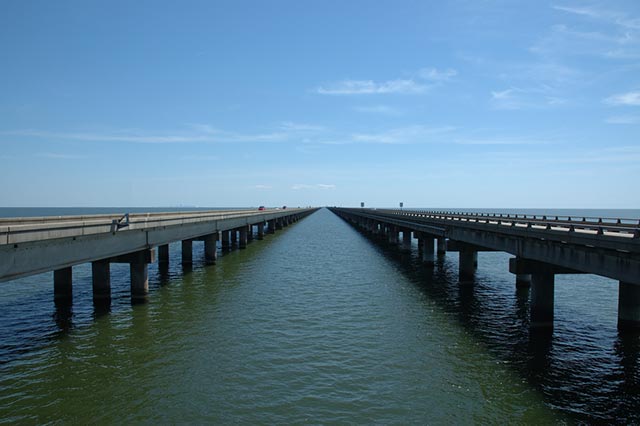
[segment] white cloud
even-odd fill
[[[419,76],[423,79],[431,81],[440,82],[449,81],[458,74],[456,70],[452,69],[448,69],[440,71],[435,68],[424,68],[419,71]]]
[[[453,126],[431,127],[420,125],[415,125],[406,127],[398,128],[383,132],[375,133],[356,133],[351,136],[351,141],[358,143],[396,144],[422,143],[435,142],[434,136],[444,134],[455,130]]]
[[[489,138],[487,139],[460,139],[455,141],[456,144],[467,145],[538,145],[551,143],[549,141],[533,139],[509,138]]]
[[[327,87],[322,86],[317,88],[317,93],[328,95],[352,95],[375,94],[415,94],[424,93],[428,88],[428,86],[417,83],[413,80],[409,79],[397,79],[384,82],[375,82],[372,80],[346,80],[331,85]]]
[[[332,184],[315,184],[311,185],[307,184],[296,184],[291,187],[291,189],[295,190],[316,189],[327,190],[331,190],[336,188],[336,185]]]
[[[357,106],[353,108],[356,112],[378,114],[396,116],[402,115],[402,111],[396,108],[384,105],[373,105],[369,106]]]
[[[639,124],[640,122],[640,115],[623,115],[621,116],[615,116],[607,117],[605,120],[606,123],[613,124]]]
[[[274,188],[270,185],[267,185],[259,184],[252,187],[255,189],[264,190],[268,190]]]
[[[280,128],[285,131],[298,132],[318,132],[326,130],[325,126],[321,126],[303,123],[285,122],[281,122]]]
[[[640,91],[632,91],[630,92],[613,95],[605,99],[604,102],[610,105],[617,106],[640,106]]]
[[[514,87],[500,91],[491,91],[491,96],[490,100],[491,104],[495,109],[512,110],[554,107],[567,104],[568,100],[562,97],[554,96],[555,89],[547,85],[541,85],[537,87],[522,88]]]

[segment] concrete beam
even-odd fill
[[[573,269],[533,260],[515,257],[509,259],[509,272],[519,275],[529,275],[541,272],[544,272],[554,274],[577,274],[584,273]]]
[[[461,251],[461,247],[465,246],[465,249],[469,249],[478,252],[486,251],[487,252],[493,252],[497,251],[497,250],[480,246],[473,244],[465,243],[450,239],[447,241],[445,250],[448,252],[457,252]]]

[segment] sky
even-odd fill
[[[640,208],[640,2],[557,0],[381,1],[241,1],[100,1],[0,0],[0,207],[73,206],[223,207],[332,205],[386,207],[403,202],[405,207],[516,208]]]

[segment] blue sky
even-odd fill
[[[376,1],[60,1],[0,0],[0,165],[0,206],[155,206],[358,205],[362,200],[371,206],[440,207],[639,208],[640,154],[640,7],[639,1]]]

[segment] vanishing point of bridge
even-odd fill
[[[459,281],[461,285],[472,284],[477,266],[477,253],[481,251],[502,251],[515,255],[509,261],[509,270],[516,275],[516,286],[531,286],[531,327],[552,327],[554,314],[554,275],[559,274],[594,274],[619,280],[618,313],[618,329],[640,329],[640,224],[637,220],[572,217],[443,212],[353,208],[332,208],[331,210],[342,218],[366,231],[410,251],[413,236],[418,239],[423,261],[429,265],[434,265],[434,256],[450,251],[459,252]],[[398,238],[402,232],[402,241]]]

